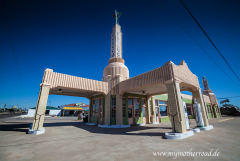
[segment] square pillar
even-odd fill
[[[122,112],[123,111],[122,108],[122,97],[123,96],[119,95],[119,82],[123,81],[122,80],[122,75],[118,74],[116,76],[116,125],[123,125],[123,121]]]
[[[208,112],[208,108],[206,103],[204,102],[203,102],[205,106],[205,111],[207,118],[208,119],[209,119]]]
[[[157,119],[156,118],[156,113],[155,102],[155,98],[156,97],[152,96],[152,102],[153,116],[153,123],[155,123]]]
[[[106,77],[106,81],[108,82],[108,90],[107,88],[108,92],[107,95],[105,97],[105,119],[104,124],[106,125],[110,125],[110,118],[111,110],[110,106],[111,98],[111,88],[112,90],[111,86],[112,82],[111,84],[112,80],[111,82],[112,78],[111,75],[109,75]]]
[[[206,109],[204,104],[203,101],[201,91],[201,89],[196,90],[198,91],[193,91],[192,93],[192,97],[193,101],[195,97],[196,98],[198,103],[199,103],[201,107],[202,115],[204,123],[204,126],[207,127],[209,126],[208,118],[207,118],[205,109]]]
[[[168,95],[169,110],[171,123],[172,125],[172,131],[178,133],[185,133],[187,132],[186,128],[186,124],[185,121],[183,105],[181,97],[180,89],[179,84],[178,82],[174,82],[171,80],[165,82],[167,87]]]
[[[32,130],[41,130],[43,126],[44,119],[47,103],[49,93],[50,89],[50,85],[48,84],[42,83],[41,85],[40,83],[40,88],[38,100],[36,107],[34,119],[32,126]]]
[[[151,96],[147,96],[146,102],[147,114],[147,121],[146,121],[148,124],[151,123],[150,116],[151,118],[151,104],[150,100]]]

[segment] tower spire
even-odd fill
[[[121,25],[119,23],[119,19],[122,13],[118,13],[116,9],[115,8],[115,13],[112,15],[115,19],[115,24]]]
[[[122,37],[121,26],[119,24],[119,19],[122,13],[118,13],[116,9],[115,12],[112,16],[115,18],[115,25],[113,27],[111,37],[111,50],[110,59],[113,58],[122,58]]]

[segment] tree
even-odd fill
[[[230,104],[226,104],[222,105],[222,107],[236,107],[234,105]]]

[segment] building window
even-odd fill
[[[126,115],[125,111],[126,107],[126,102],[125,98],[122,98],[122,116],[124,119]]]
[[[192,105],[188,103],[186,103],[187,111],[188,116],[189,115],[193,115],[192,112]]]
[[[116,98],[114,97],[112,97],[111,102],[111,117],[114,118],[116,117]]]
[[[167,101],[159,101],[159,104],[164,104],[165,106],[166,102]]]
[[[159,107],[160,115],[161,116],[168,116],[167,113],[167,106],[166,101],[157,100],[158,104],[157,105],[155,105]]]
[[[132,118],[133,108],[133,102],[132,98],[128,98],[128,118]]]
[[[159,107],[158,106],[158,100],[155,100],[155,106]]]
[[[93,102],[92,115],[92,117],[98,117],[99,101],[99,99],[94,99]]]
[[[99,110],[100,114],[100,118],[102,118],[102,98],[100,98],[99,101],[100,101],[99,106],[100,104],[99,108],[100,112]]]
[[[140,117],[140,111],[139,102],[139,98],[134,98],[134,105],[135,113],[135,117]]]
[[[161,104],[159,107],[161,117],[162,116],[167,116],[167,106],[163,106]]]

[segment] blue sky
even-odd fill
[[[111,33],[114,22],[112,15],[115,9],[123,13],[120,19],[123,35],[123,57],[132,77],[164,65],[165,62],[171,61],[178,65],[184,59],[192,72],[198,76],[202,89],[202,76],[206,76],[209,82],[210,88],[216,94],[217,98],[237,96],[240,96],[240,83],[183,6],[179,0],[159,0],[205,50],[239,86],[233,83],[208,57],[186,33],[162,7],[156,0],[142,1],[133,0],[129,1],[105,0],[100,1],[96,0],[69,1],[63,0],[54,1],[40,0],[31,1],[29,0],[4,0],[8,22],[23,84],[26,95],[24,93],[18,74],[7,26],[2,3],[0,5],[0,79],[0,103],[11,105],[17,105],[21,108],[29,106],[32,107],[36,106],[40,84],[45,68],[51,68],[53,71],[97,80],[101,80],[103,75],[103,69],[107,64],[110,57],[110,45]],[[237,0],[194,0],[196,1],[185,0],[183,1],[224,56],[239,77],[240,77],[240,20],[240,2]],[[88,99],[79,97],[60,96],[50,95],[48,105],[57,106],[65,104],[80,102],[88,103]],[[240,97],[230,98],[230,103],[240,106]]]

